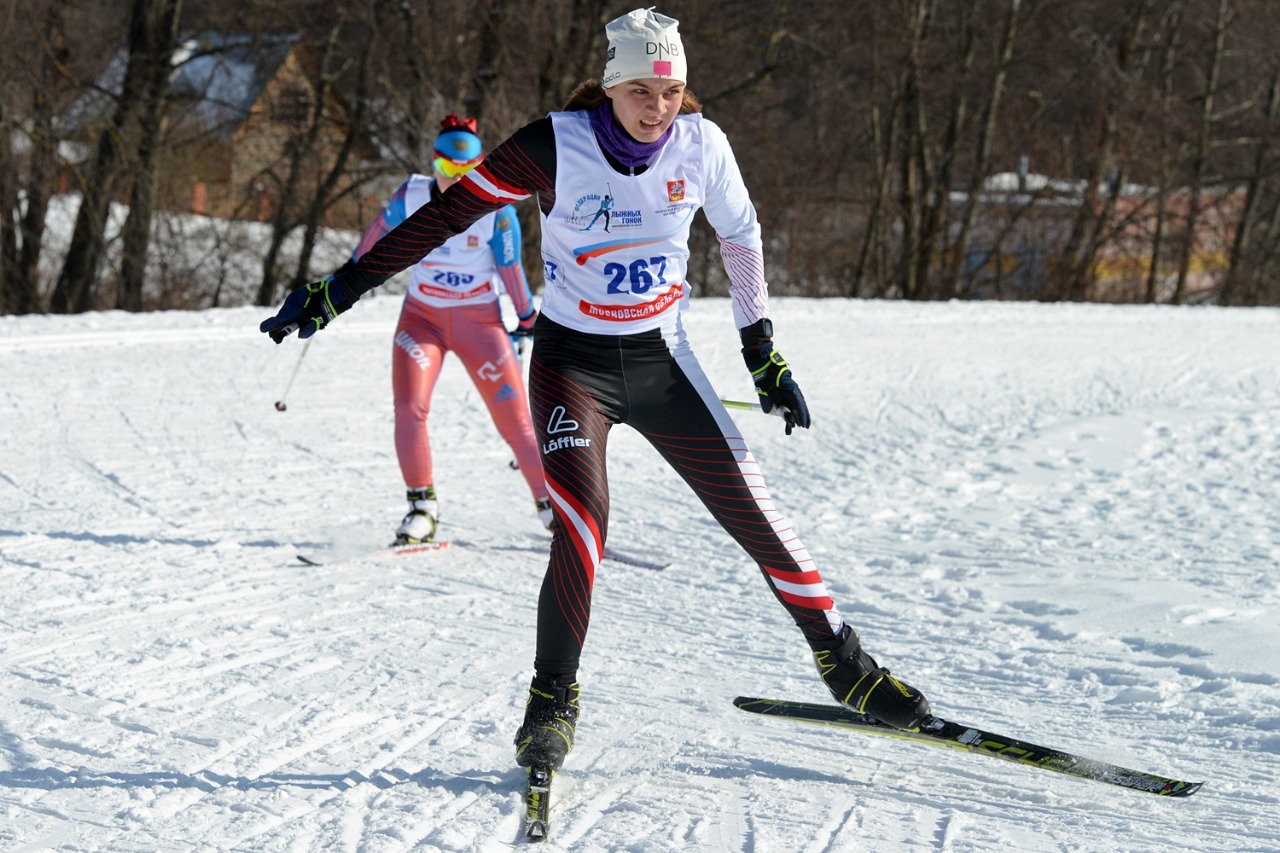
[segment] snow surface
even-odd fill
[[[812,405],[815,429],[786,437],[777,419],[745,411],[735,417],[844,612],[881,662],[926,691],[939,715],[1149,771],[1206,783],[1194,798],[1169,800],[968,754],[746,715],[730,704],[737,694],[826,701],[805,645],[752,566],[637,434],[620,427],[611,439],[612,547],[673,564],[663,572],[605,563],[582,668],[583,710],[577,744],[557,782],[552,851],[1274,850],[1280,847],[1280,311],[1197,308],[773,300],[777,337]],[[433,407],[432,433],[448,550],[418,557],[370,558],[404,512],[392,435],[389,365],[397,298],[369,298],[310,343],[274,346],[255,330],[264,310],[0,317],[0,849],[7,851],[317,851],[508,850],[519,838],[521,779],[511,744],[531,671],[535,607],[547,546],[527,491],[457,361],[448,362]],[[747,399],[750,389],[726,301],[698,299],[688,315],[695,347],[725,397]],[[308,568],[296,553],[347,558]],[[285,413],[274,409],[297,366]]]

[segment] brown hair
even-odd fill
[[[597,78],[588,78],[579,84],[570,96],[562,110],[566,111],[589,110],[599,106],[607,97],[604,90]],[[680,113],[699,113],[702,109],[701,103],[687,87],[684,91]]]

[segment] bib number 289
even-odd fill
[[[436,283],[453,287],[459,287],[468,285],[472,283],[474,279],[474,275],[448,271],[435,273],[432,280]]]
[[[655,286],[662,286],[666,284],[664,276],[667,260],[664,256],[655,258],[634,260],[628,267],[616,262],[605,264],[604,271],[609,278],[607,292],[611,294],[628,293],[643,294]]]

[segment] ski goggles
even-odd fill
[[[442,175],[449,178],[458,178],[464,175],[480,163],[484,158],[480,157],[461,163],[442,157],[436,157],[433,161],[433,169]]]

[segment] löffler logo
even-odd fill
[[[577,421],[567,416],[566,408],[557,404],[552,411],[547,424],[547,434],[554,434],[573,431],[579,429],[580,425]]]

